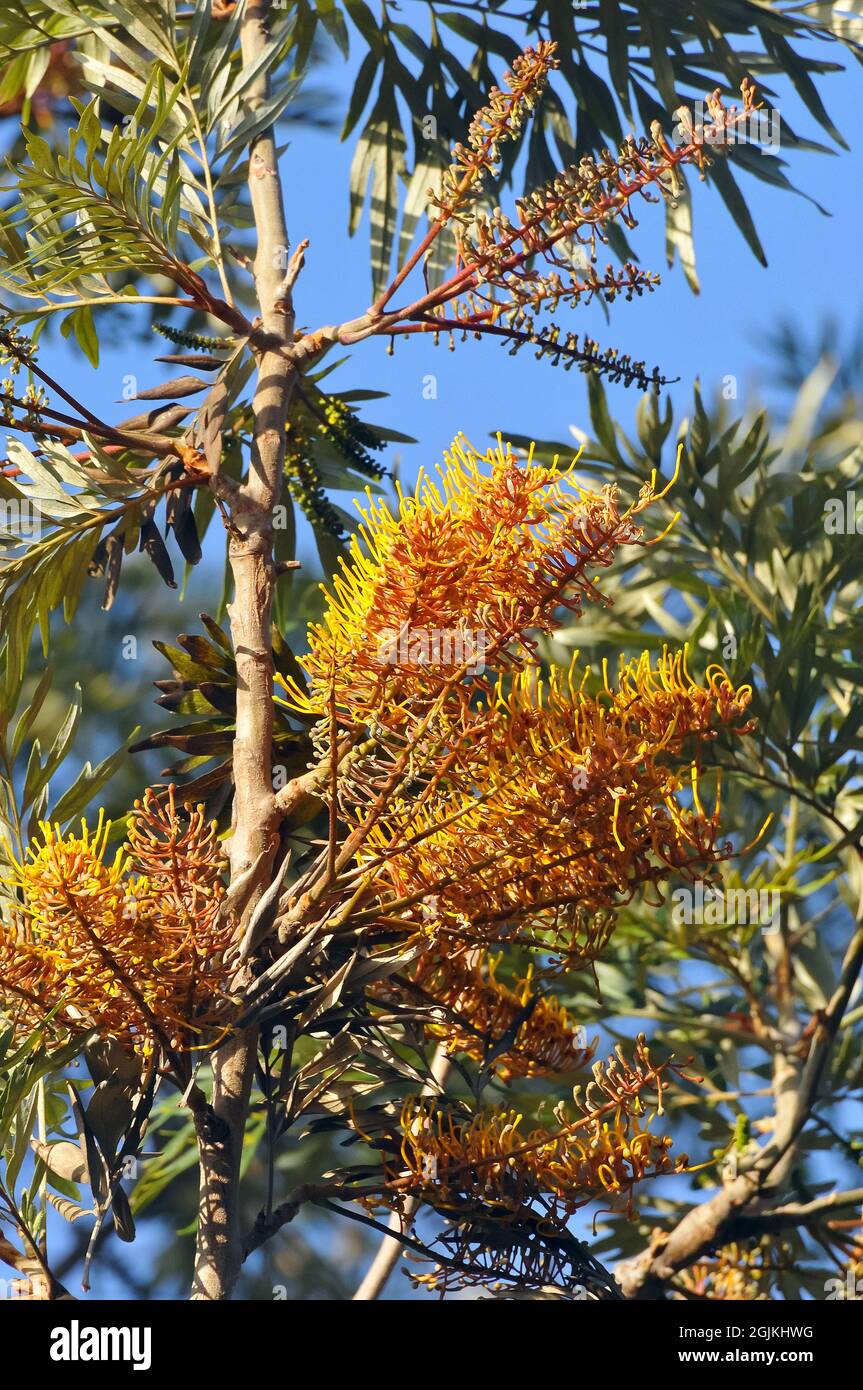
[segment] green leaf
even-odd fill
[[[95,1087],[86,1110],[87,1121],[106,1160],[110,1164],[114,1158],[118,1143],[126,1131],[132,1119],[133,1111],[132,1101],[122,1085],[115,1081],[105,1079]]]
[[[51,667],[47,667],[43,673],[32,696],[28,707],[22,714],[16,727],[11,746],[11,754],[13,761],[17,758],[25,740],[40,712],[51,687],[53,678],[53,672]]]
[[[21,1103],[18,1108],[18,1113],[15,1123],[15,1143],[11,1154],[6,1160],[5,1183],[8,1190],[14,1193],[20,1169],[27,1154],[37,1117],[39,1096],[37,1082],[29,1099]]]
[[[366,105],[379,65],[375,54],[371,52],[366,55],[361,64],[358,73],[352,92],[344,125],[341,134],[341,139],[345,140],[353,130],[359,119]]]
[[[666,222],[666,253],[669,266],[673,265],[675,253],[679,255],[681,266],[691,289],[697,294],[701,292],[696,267],[693,234],[692,203],[691,194],[687,183],[682,178],[679,190],[673,199],[667,200],[665,204]]]
[[[370,187],[369,208],[371,239],[373,293],[377,293],[387,283],[390,274],[397,205],[398,182],[405,177],[405,137],[396,125],[397,115],[393,94],[391,90],[382,92],[355,150],[350,176],[351,203],[350,208],[349,231],[352,235],[358,226]]]
[[[120,768],[127,757],[130,746],[141,730],[136,726],[129,735],[125,744],[103,760],[94,769],[87,761],[71,785],[52,809],[51,819],[63,825],[82,814],[92,800],[111,779]]]
[[[756,257],[763,266],[767,267],[767,259],[751,215],[726,159],[720,157],[710,166],[710,180],[715,183],[718,190],[742,234]]]
[[[379,57],[384,43],[383,35],[369,7],[364,0],[344,0],[345,7],[351,19],[369,45],[371,50]]]
[[[343,57],[347,58],[349,50],[348,32],[342,14],[334,0],[315,0],[317,13],[326,30],[339,49]]]

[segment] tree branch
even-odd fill
[[[647,1249],[619,1263],[614,1274],[627,1298],[656,1297],[663,1284],[713,1246],[727,1242],[743,1224],[766,1213],[746,1213],[745,1208],[778,1181],[787,1169],[786,1158],[810,1116],[840,1023],[863,966],[863,900],[857,914],[858,925],[846,952],[835,990],[815,1029],[796,1093],[796,1102],[790,1112],[783,1115],[770,1142],[755,1156],[748,1170],[729,1182],[709,1200],[689,1210],[670,1233],[658,1232]]]
[[[271,613],[275,579],[273,513],[281,493],[287,412],[297,372],[288,351],[293,331],[293,307],[279,266],[288,241],[274,135],[270,128],[257,136],[250,150],[248,180],[257,234],[255,277],[266,346],[256,348],[258,372],[253,404],[254,426],[249,477],[230,502],[229,558],[235,593],[229,612],[237,669],[236,728],[233,749],[234,798],[232,831],[228,847],[232,883],[252,874],[236,927],[235,941],[241,942],[249,919],[271,875],[277,842],[272,774],[273,684]],[[214,1054],[212,1115],[199,1128],[201,1175],[198,1248],[193,1293],[195,1299],[229,1299],[243,1262],[238,1205],[239,1169],[258,1040],[258,1027],[250,1026],[236,1034]],[[242,55],[246,68],[259,60],[267,42],[268,0],[248,0],[241,24]],[[264,69],[249,89],[246,100],[251,111],[268,100],[269,82]],[[248,968],[242,963],[236,984]]]
[[[353,1297],[353,1301],[372,1301],[377,1299],[383,1291],[398,1261],[405,1243],[402,1238],[420,1204],[418,1198],[410,1197],[405,1200],[403,1212],[393,1212],[389,1221],[390,1231],[396,1233],[387,1236],[383,1239],[369,1268]],[[431,1069],[434,1083],[429,1082],[423,1087],[422,1095],[438,1094],[445,1086],[452,1066],[450,1057],[440,1044],[436,1050]]]

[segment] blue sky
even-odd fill
[[[857,324],[861,307],[858,236],[863,202],[860,159],[859,78],[853,64],[849,71],[818,80],[829,110],[852,149],[833,156],[802,152],[790,157],[790,178],[833,214],[825,218],[809,200],[740,176],[769,259],[768,269],[759,266],[713,188],[696,184],[694,194],[695,235],[701,295],[692,294],[679,267],[666,268],[662,207],[645,205],[630,240],[645,266],[662,272],[662,285],[643,300],[612,305],[609,324],[597,305],[558,314],[559,322],[660,366],[666,376],[681,378],[672,391],[678,411],[688,410],[693,379],[699,378],[708,399],[728,375],[737,378],[740,401],[756,390],[771,398],[770,366],[765,354],[778,323],[788,319],[805,339],[815,333],[828,313],[847,332]],[[458,429],[478,442],[498,430],[564,439],[570,427],[587,428],[586,383],[582,374],[555,369],[525,350],[513,358],[494,341],[460,343],[453,353],[423,337],[398,342],[391,358],[383,341],[369,341],[350,350],[350,360],[330,379],[333,386],[387,390],[390,398],[365,407],[368,418],[416,436],[420,447],[403,449],[402,472],[412,477],[420,462],[434,463]],[[355,68],[353,56],[347,65],[333,59],[319,82],[331,91],[333,128],[293,128],[283,165],[291,242],[310,237],[311,245],[297,292],[298,323],[310,326],[348,318],[365,309],[370,297],[367,221],[352,239],[347,238],[348,177],[352,148],[337,139]],[[147,344],[128,341],[111,345],[108,322],[103,324],[104,352],[98,375],[64,343],[46,341],[41,353],[56,375],[111,420],[130,413],[128,405],[109,406],[121,395],[123,377],[132,371],[148,386],[171,369],[147,365]],[[801,135],[825,139],[792,91],[787,97],[780,84],[778,105]],[[631,422],[637,402],[636,389],[611,389],[613,404],[624,425]],[[437,399],[424,399],[423,382],[429,372],[437,377]]]
[[[833,214],[826,218],[807,200],[740,176],[770,263],[766,270],[755,260],[714,189],[695,184],[694,221],[701,294],[693,295],[679,266],[666,268],[663,208],[644,204],[639,226],[629,237],[645,266],[662,272],[662,284],[651,296],[611,306],[609,324],[596,304],[558,317],[560,322],[659,366],[668,378],[681,377],[672,394],[680,409],[688,409],[693,379],[699,377],[708,398],[727,375],[737,376],[740,399],[754,388],[770,393],[764,351],[778,322],[788,318],[806,338],[829,313],[850,330],[861,310],[861,278],[854,263],[856,232],[863,211],[857,73],[837,74],[826,85],[829,107],[852,150],[833,157],[804,152],[791,159],[791,178]],[[357,382],[391,392],[391,399],[368,408],[378,420],[416,436],[425,462],[433,462],[459,428],[477,441],[499,429],[565,439],[570,426],[587,427],[586,383],[582,374],[555,369],[525,350],[513,358],[494,341],[459,343],[454,353],[419,338],[397,342],[394,357],[387,357],[384,342],[367,342],[352,350],[352,359],[331,381]],[[284,156],[291,236],[313,239],[297,295],[300,320],[329,322],[365,308],[369,294],[366,225],[346,243],[348,151],[327,134],[314,131],[296,142]],[[622,421],[631,420],[637,403],[637,389],[609,388]],[[796,99],[789,104],[795,129],[817,137],[812,120],[801,116]],[[437,400],[423,399],[423,377],[429,372],[438,376]],[[291,207],[291,190],[301,190],[302,213]],[[406,471],[411,471],[416,448],[405,456]]]

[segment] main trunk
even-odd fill
[[[281,349],[291,347],[293,319],[289,294],[283,282],[288,243],[274,139],[270,130],[257,138],[250,151],[249,186],[258,239],[254,272],[262,325],[274,346],[258,353],[258,375],[254,401],[254,430],[248,479],[232,502],[229,556],[235,594],[229,613],[237,670],[236,731],[233,752],[234,799],[232,832],[228,845],[232,887],[253,869],[250,886],[237,906],[236,940],[241,939],[249,916],[271,878],[276,838],[276,816],[272,777],[273,686],[271,617],[274,581],[273,532],[274,509],[281,497],[286,421],[296,371]],[[242,1264],[242,1231],[239,1204],[239,1172],[257,1045],[257,1029],[251,1028],[228,1039],[214,1054],[212,1109],[196,1115],[200,1161],[200,1201],[193,1299],[229,1299]],[[242,25],[242,53],[247,67],[259,58],[266,43],[267,2],[248,0]],[[268,80],[262,74],[248,91],[247,105],[254,110],[268,99]]]

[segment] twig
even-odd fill
[[[379,1297],[390,1277],[406,1243],[404,1236],[419,1205],[418,1197],[410,1197],[405,1201],[403,1213],[393,1212],[389,1221],[389,1233],[383,1239],[369,1268],[353,1297],[353,1301],[373,1301]],[[453,1064],[441,1043],[436,1050],[431,1067],[433,1081],[426,1083],[420,1094],[427,1096],[438,1094],[446,1085]]]

